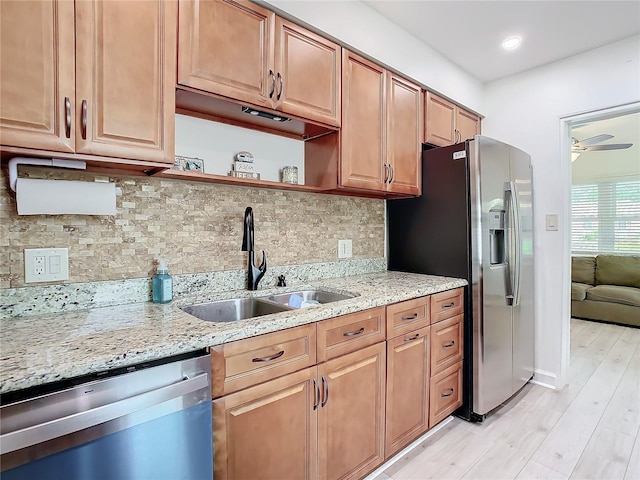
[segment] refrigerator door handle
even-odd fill
[[[507,255],[507,263],[508,267],[506,271],[508,277],[506,301],[508,305],[514,306],[519,304],[519,298],[521,251],[520,245],[521,239],[521,225],[519,213],[519,206],[517,200],[517,188],[514,181],[510,181],[505,184],[506,199],[508,216],[507,235],[508,240]]]
[[[505,250],[505,262],[507,267],[505,270],[505,287],[506,293],[505,297],[507,305],[511,306],[514,305],[515,296],[514,275],[515,273],[514,268],[515,264],[513,250],[515,241],[514,236],[514,216],[513,199],[512,182],[505,182],[505,209],[506,213],[505,238],[506,245]]]

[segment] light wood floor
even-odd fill
[[[570,385],[559,391],[529,384],[512,400],[500,407],[481,424],[469,423],[456,418],[378,476],[375,480],[436,479],[640,479],[640,329],[571,319],[571,348]]]

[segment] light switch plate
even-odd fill
[[[546,230],[549,231],[558,231],[558,214],[547,214],[546,217]]]
[[[24,249],[25,278],[25,283],[49,282],[65,280],[69,280],[68,253],[68,248],[44,248],[40,249]]]
[[[352,240],[350,239],[346,239],[344,240],[338,240],[338,258],[351,258],[352,256]]]

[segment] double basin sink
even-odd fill
[[[205,321],[218,322],[229,322],[257,317],[270,314],[293,310],[299,308],[316,304],[324,304],[355,297],[351,294],[340,294],[319,289],[317,290],[304,290],[252,298],[237,298],[187,306],[180,308],[186,313]]]

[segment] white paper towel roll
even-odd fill
[[[115,183],[54,180],[23,178],[18,178],[16,185],[16,195],[18,215],[57,214],[104,215],[116,215],[116,196]]]

